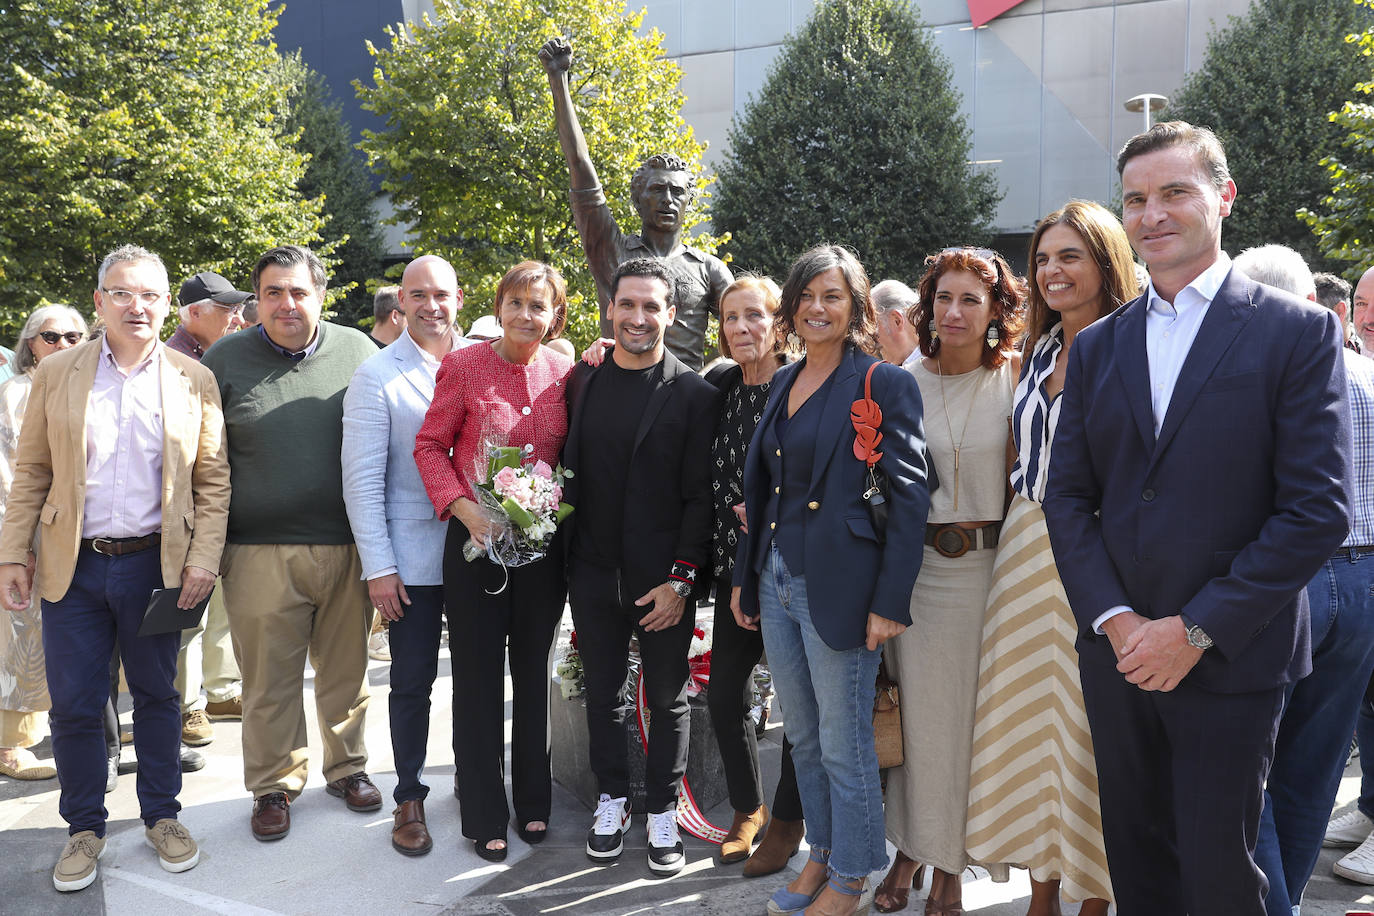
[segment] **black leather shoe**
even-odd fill
[[[187,773],[197,771],[203,769],[206,764],[204,757],[198,752],[182,744],[180,750],[180,768],[183,773]]]

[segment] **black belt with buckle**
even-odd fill
[[[1369,556],[1374,555],[1374,546],[1370,545],[1359,545],[1359,546],[1340,547],[1334,554],[1334,558],[1346,559],[1352,561],[1356,560],[1363,556]]]
[[[160,545],[161,535],[158,531],[145,536],[129,538],[112,538],[104,537],[85,539],[81,539],[81,546],[92,550],[97,553],[107,556],[116,557],[135,553]]]
[[[997,522],[974,529],[968,529],[955,524],[927,524],[924,543],[935,548],[942,555],[949,558],[957,558],[972,550],[997,547],[1001,523]]]

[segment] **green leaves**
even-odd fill
[[[596,293],[572,219],[567,167],[558,144],[547,77],[536,55],[540,46],[553,35],[569,35],[574,47],[571,88],[592,158],[613,211],[624,227],[639,225],[629,201],[629,178],[645,157],[659,152],[676,153],[692,164],[700,179],[701,146],[681,118],[680,69],[661,55],[661,34],[636,35],[643,13],[627,13],[623,0],[507,0],[501,3],[458,3],[437,0],[434,17],[391,30],[389,48],[370,47],[376,61],[372,85],[355,84],[364,106],[384,119],[386,130],[366,133],[361,144],[396,208],[395,223],[413,227],[413,251],[443,255],[453,263],[465,292],[464,324],[489,311],[497,282],[506,269],[529,257],[545,261],[562,271],[569,287],[569,319],[566,334],[579,348],[596,336]],[[719,240],[702,233],[688,242],[712,252]],[[704,194],[687,225],[704,220]]]
[[[979,244],[991,237],[990,219],[1000,195],[991,176],[976,174],[970,165],[969,133],[950,83],[949,67],[906,3],[899,0],[822,0],[806,25],[787,40],[763,87],[731,128],[731,147],[721,168],[714,224],[731,235],[730,250],[741,267],[783,277],[795,256],[821,241],[853,246],[874,278],[896,277],[913,284],[922,272],[925,254],[951,244]]]
[[[1342,143],[1342,130],[1328,115],[1350,96],[1356,83],[1370,75],[1369,63],[1345,37],[1370,25],[1370,8],[1354,0],[1256,0],[1244,17],[1232,17],[1226,27],[1211,36],[1203,65],[1190,75],[1163,115],[1212,128],[1222,140],[1239,196],[1223,227],[1223,243],[1232,253],[1269,242],[1287,245],[1302,253],[1314,271],[1329,268],[1323,256],[1340,258],[1335,249],[1312,233],[1325,234],[1304,211],[1326,195],[1333,179],[1322,160]]]
[[[211,268],[242,284],[259,253],[278,242],[316,242],[321,224],[319,203],[304,198],[296,187],[306,161],[281,131],[286,89],[274,76],[278,56],[269,39],[277,17],[265,0],[201,0],[191,5],[164,0],[13,0],[0,18],[0,42],[8,51],[0,70],[0,187],[0,333],[12,334],[30,310],[45,301],[64,301],[88,310],[100,258],[119,243],[134,242],[159,253],[167,264],[173,289],[190,273]]]

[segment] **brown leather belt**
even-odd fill
[[[996,522],[974,529],[963,528],[956,524],[927,524],[924,543],[935,548],[941,555],[951,558],[957,558],[972,550],[995,548],[998,544],[1001,522]]]
[[[145,536],[132,538],[102,538],[81,539],[81,548],[88,548],[99,554],[114,557],[126,555],[142,551],[160,545],[161,535],[158,531]]]

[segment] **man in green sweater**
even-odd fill
[[[246,787],[255,795],[251,828],[258,840],[278,840],[290,830],[289,806],[306,785],[308,758],[302,682],[308,652],[314,666],[317,717],[324,747],[326,789],[356,811],[379,810],[382,797],[365,772],[364,718],[369,699],[367,681],[368,596],[342,496],[341,446],[343,397],[356,368],[377,349],[362,332],[319,320],[327,279],[323,265],[311,251],[295,245],[266,251],[252,273],[261,325],[218,340],[201,361],[216,374],[223,404],[232,484],[227,543],[221,568],[232,637],[243,675],[242,741]]]

